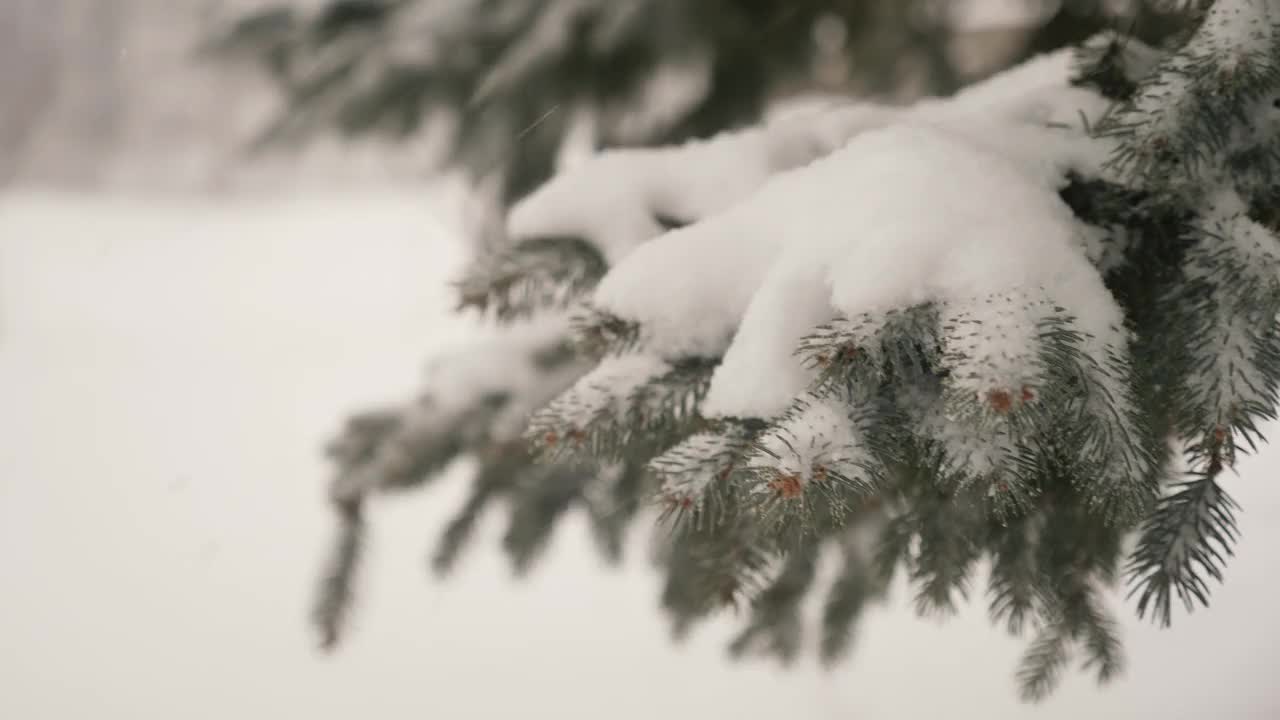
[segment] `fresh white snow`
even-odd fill
[[[838,107],[813,109],[760,126],[670,148],[610,150],[580,161],[561,172],[514,207],[508,222],[509,234],[516,240],[534,237],[571,235],[588,239],[601,249],[612,266],[638,246],[663,232],[659,219],[687,225],[726,209],[749,195],[775,173],[803,165],[834,150],[859,131],[884,124],[897,112],[888,108],[843,105]]]
[[[1028,174],[1023,167],[937,127],[904,122],[862,134],[840,150],[800,170],[779,175],[747,201],[722,214],[642,246],[604,279],[593,300],[606,310],[640,322],[649,348],[671,356],[726,353],[724,363],[714,376],[705,411],[714,415],[774,417],[809,381],[792,352],[802,336],[833,316],[875,315],[928,302],[983,306],[986,298],[1026,290],[1041,292],[1076,316],[1078,325],[1102,345],[1119,343],[1120,312],[1082,248],[1084,230],[1045,179]],[[990,368],[992,358],[1013,356],[1012,349],[976,348],[972,363]],[[1026,347],[1010,334],[1005,344],[1024,354]],[[1022,336],[1034,331],[1035,318],[1028,318]],[[1028,377],[1033,368],[1013,369]]]
[[[761,127],[678,148],[607,153],[561,174],[524,202],[513,215],[510,228],[519,237],[550,233],[578,233],[604,248],[615,265],[592,295],[597,307],[640,324],[645,348],[664,357],[725,355],[703,409],[709,415],[773,417],[784,411],[811,379],[791,355],[797,341],[818,324],[838,315],[874,314],[925,302],[969,303],[994,294],[1041,291],[1070,310],[1095,340],[1095,356],[1121,343],[1118,313],[1088,255],[1099,230],[1081,225],[1055,195],[1071,170],[1091,177],[1100,174],[1111,145],[1086,136],[1108,106],[1097,94],[1067,86],[1076,57],[1067,50],[1030,61],[946,100],[929,101],[907,109],[856,105],[814,110]],[[656,216],[674,215],[695,223],[660,235]],[[778,147],[797,154],[780,163]],[[690,209],[682,214],[672,210],[681,201]]]

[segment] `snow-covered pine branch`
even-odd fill
[[[631,327],[629,349],[665,360],[720,358],[699,411],[710,421],[757,422],[749,445],[702,432],[654,465],[674,469],[664,486],[695,508],[721,485],[737,486],[761,533],[785,553],[771,529],[781,507],[788,537],[831,533],[830,522],[813,522],[815,508],[856,506],[905,466],[932,475],[932,484],[962,495],[977,487],[978,517],[1015,518],[1075,507],[1107,537],[1149,523],[1132,577],[1159,597],[1201,569],[1219,576],[1219,562],[1148,569],[1170,522],[1192,522],[1158,498],[1161,479],[1177,472],[1161,447],[1173,431],[1193,442],[1192,460],[1220,467],[1215,448],[1230,422],[1217,420],[1202,434],[1203,417],[1241,417],[1239,432],[1257,438],[1253,418],[1272,416],[1280,358],[1269,343],[1275,336],[1270,254],[1280,250],[1273,231],[1248,218],[1250,204],[1214,190],[1216,183],[1256,195],[1265,149],[1276,140],[1260,101],[1280,84],[1271,76],[1270,10],[1260,2],[1219,2],[1184,48],[1168,57],[1117,38],[1098,39],[1079,54],[1045,58],[951,98],[871,113],[864,107],[828,110],[866,119],[840,148],[806,165],[772,175],[744,200],[636,246],[602,230],[605,246],[625,250],[589,298],[594,315]],[[1069,641],[1081,640],[1105,679],[1116,669],[1106,621],[1092,605],[1064,608],[1093,591],[1045,600],[1043,588],[1001,608],[1035,607],[1045,634],[1022,672],[1028,696],[1038,696]],[[531,197],[512,217],[517,230],[532,217],[558,217],[579,232],[591,232],[593,204],[566,206],[556,190],[590,187],[592,167],[583,167]],[[1138,297],[1122,284],[1151,256],[1167,255],[1169,206],[1184,218],[1172,243],[1186,257],[1167,291]],[[916,573],[925,605],[946,604],[983,546],[971,536],[958,545],[975,549],[969,560],[925,561]],[[1182,168],[1214,167],[1177,185],[1150,170],[1151,128],[1163,128],[1203,157],[1183,157]],[[1154,319],[1177,316],[1177,290],[1201,303],[1180,324],[1221,342],[1192,342],[1158,360],[1149,350],[1165,326]],[[1168,551],[1215,559],[1200,547],[1225,547],[1231,533],[1210,523],[1206,531],[1189,524]],[[1183,425],[1152,421],[1148,413],[1171,389],[1182,387]],[[1075,207],[1105,208],[1117,190],[1142,198],[1148,209],[1080,217]],[[953,523],[950,502],[916,527],[916,538]],[[920,309],[924,317],[904,342],[884,327]],[[1247,33],[1253,50],[1214,54],[1225,34]],[[638,209],[650,217],[671,205],[663,184]],[[1241,83],[1214,97],[1195,95],[1197,87],[1214,79]],[[1091,583],[1113,581],[1117,558],[1102,556]],[[627,183],[625,157],[607,158],[614,184]],[[1205,80],[1174,84],[1193,65]],[[894,512],[912,517],[911,499],[899,497]],[[636,162],[634,181],[660,185]],[[1210,77],[1202,67],[1212,59],[1227,68]],[[597,220],[604,227],[615,213],[609,200]],[[726,161],[718,176],[747,176]],[[700,447],[707,471],[694,472]],[[1076,614],[1073,620],[1052,620],[1050,613]]]
[[[977,563],[988,561],[991,619],[1036,637],[1017,673],[1024,697],[1037,700],[1051,690],[1075,651],[1101,682],[1122,668],[1118,639],[1100,598],[1127,573],[1139,610],[1168,622],[1171,598],[1204,603],[1234,540],[1234,506],[1223,486],[1234,458],[1261,440],[1261,421],[1274,418],[1280,379],[1280,240],[1274,208],[1280,160],[1280,11],[1269,0],[1217,0],[1180,49],[1156,49],[1113,34],[1033,60],[954,95],[909,106],[837,105],[671,149],[610,151],[567,169],[515,207],[508,220],[513,246],[465,285],[466,299],[509,319],[576,307],[571,336],[581,362],[558,397],[517,404],[533,418],[527,435],[553,468],[598,466],[601,477],[618,477],[617,463],[650,471],[627,492],[652,497],[674,526],[664,545],[665,605],[680,629],[726,603],[750,602],[753,618],[735,648],[794,657],[798,634],[794,608],[814,580],[811,563],[821,548],[840,547],[845,565],[828,598],[822,646],[826,658],[842,655],[858,612],[900,570],[911,580],[920,612],[949,611],[970,595]],[[538,505],[560,512],[590,481],[547,481]]]

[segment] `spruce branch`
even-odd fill
[[[763,526],[775,529],[781,546],[788,547],[805,542],[807,537],[843,527],[850,513],[874,500],[885,472],[870,440],[876,408],[867,394],[853,392],[822,397],[810,395],[797,399],[790,410],[754,439],[743,473],[736,478],[745,485],[747,501]]]
[[[1275,39],[1280,36],[1280,19],[1268,0],[1219,0],[1212,4],[1198,30],[1179,51],[1168,56],[1141,84],[1130,100],[1109,118],[1103,133],[1123,140],[1112,160],[1112,170],[1139,186],[1164,187],[1182,195],[1220,176],[1229,156],[1248,151],[1259,143],[1259,113],[1280,86],[1280,63],[1274,56]]]
[[[1105,31],[1087,40],[1076,53],[1074,75],[1072,81],[1074,85],[1094,88],[1107,98],[1114,101],[1128,100],[1137,90],[1140,82],[1149,75],[1166,54],[1161,50],[1151,46],[1132,36],[1109,31]]]
[[[884,596],[888,586],[883,577],[875,572],[870,555],[872,543],[868,535],[874,536],[877,525],[882,524],[882,514],[873,511],[860,523],[854,523],[840,544],[842,563],[840,571],[828,592],[823,608],[820,647],[820,656],[826,666],[831,666],[848,654],[855,640],[856,626],[866,605]]]
[[[656,500],[661,510],[659,521],[677,528],[689,524],[700,525],[708,522],[713,526],[721,520],[726,508],[726,493],[730,493],[730,479],[733,473],[742,469],[753,439],[759,431],[744,423],[723,420],[716,423],[714,429],[695,433],[648,462],[648,468],[658,479],[658,494]]]
[[[1085,652],[1084,669],[1093,671],[1099,683],[1106,683],[1118,676],[1123,668],[1123,659],[1115,622],[1101,606],[1096,592],[1087,580],[1075,576],[1069,581],[1071,589],[1054,604],[1050,604],[1045,612],[1046,620],[1034,641],[1022,658],[1017,673],[1021,694],[1024,700],[1037,701],[1044,699],[1056,688],[1076,646],[1080,646]]]
[[[988,582],[989,616],[993,622],[1004,624],[1010,635],[1020,635],[1037,612],[1039,595],[1044,581],[1036,554],[1043,517],[1039,513],[1023,515],[1011,521],[994,526],[990,542],[991,570]]]
[[[1093,671],[1098,683],[1105,684],[1115,679],[1123,672],[1124,664],[1122,646],[1116,621],[1102,609],[1099,599],[1090,594],[1087,598],[1083,607],[1085,613],[1079,633],[1083,636],[1082,642],[1086,655],[1082,668],[1087,671]]]
[[[796,548],[787,554],[778,573],[769,584],[752,600],[750,618],[747,625],[729,645],[731,655],[738,657],[748,654],[761,654],[774,656],[784,664],[790,664],[798,655],[803,635],[799,606],[813,582],[816,574],[819,545],[815,543]]]
[[[650,457],[696,430],[701,421],[697,410],[717,361],[697,359],[668,362],[643,353],[608,357],[567,391],[530,418],[526,436],[541,459],[594,463],[619,460],[629,456]]]
[[[592,534],[604,558],[610,562],[621,562],[623,554],[625,534],[634,518],[643,508],[653,491],[654,479],[642,463],[630,461],[603,468],[584,488],[583,500],[591,525]]]
[[[1203,575],[1222,582],[1225,562],[1237,537],[1235,514],[1238,506],[1217,482],[1226,465],[1224,456],[1227,441],[1226,437],[1210,441],[1201,468],[1193,472],[1192,479],[1179,483],[1160,503],[1144,524],[1128,568],[1130,589],[1129,597],[1137,597],[1137,613],[1143,618],[1150,612],[1153,620],[1166,627],[1171,624],[1172,599],[1176,596],[1189,612],[1196,604],[1208,605],[1209,587]]]
[[[514,487],[521,484],[520,477],[530,466],[530,460],[522,442],[497,443],[478,456],[479,465],[471,481],[471,491],[461,508],[457,511],[441,533],[431,559],[432,570],[438,575],[445,575],[453,569],[462,550],[469,539],[482,513],[496,499],[505,495]]]
[[[809,367],[820,372],[814,391],[820,395],[829,379],[838,390],[850,382],[875,387],[888,379],[905,386],[936,372],[940,364],[941,348],[938,307],[931,303],[878,314],[865,314],[850,318],[840,318],[816,328],[801,340],[795,354]]]
[[[1062,674],[1070,660],[1069,647],[1069,636],[1061,626],[1048,626],[1040,630],[1035,640],[1021,659],[1017,674],[1020,696],[1024,701],[1035,702],[1043,700],[1056,688]]]
[[[912,459],[913,464],[899,468],[897,492],[887,505],[888,519],[876,543],[875,560],[878,573],[887,583],[901,564],[915,588],[915,608],[919,615],[948,614],[954,611],[958,603],[968,597],[970,577],[974,566],[984,551],[981,539],[987,520],[983,493],[956,484],[940,485],[936,479],[946,476],[945,463],[940,453],[930,451],[927,444]]]
[[[662,607],[672,617],[674,635],[684,636],[695,622],[720,609],[739,606],[753,597],[765,586],[776,553],[761,536],[752,517],[742,511],[734,492],[729,492],[725,499],[725,511],[719,522],[712,526],[691,523],[674,531],[669,538],[664,560],[666,575],[662,596]]]
[[[593,476],[579,468],[560,465],[540,465],[523,474],[520,483],[515,489],[507,528],[502,539],[502,545],[517,576],[526,574],[545,549],[559,518],[581,500],[584,489]]]
[[[606,310],[587,305],[578,309],[571,317],[572,336],[575,347],[582,353],[592,357],[603,358],[612,354],[618,355],[639,351],[641,327],[637,322],[624,319]]]
[[[459,297],[459,309],[476,308],[483,312],[492,310],[498,318],[508,321],[526,317],[541,310],[565,308],[593,287],[606,272],[605,261],[598,250],[586,240],[573,237],[538,237],[523,240],[511,247],[493,252],[475,263],[457,286]]]
[[[1051,692],[1075,653],[1101,683],[1123,669],[1117,629],[1101,601],[1102,589],[1126,574],[1138,610],[1168,625],[1172,600],[1206,604],[1209,578],[1220,580],[1235,537],[1235,508],[1220,479],[1238,455],[1255,448],[1280,399],[1280,246],[1273,210],[1280,152],[1272,104],[1280,88],[1274,8],[1260,0],[1217,0],[1181,48],[1156,49],[1112,35],[1096,38],[1079,54],[1041,59],[1027,73],[913,109],[849,108],[797,126],[756,128],[671,150],[606,152],[534,194],[511,214],[516,244],[482,262],[463,283],[464,302],[510,321],[581,303],[571,333],[526,354],[558,386],[544,396],[503,385],[362,418],[334,451],[340,472],[332,493],[344,524],[318,621],[332,638],[347,609],[359,538],[358,507],[373,492],[419,484],[457,456],[481,459],[471,494],[442,539],[438,567],[451,564],[483,508],[501,496],[513,509],[504,543],[518,571],[530,567],[566,511],[582,506],[607,557],[620,553],[622,533],[641,501],[656,497],[665,524],[663,603],[679,632],[723,606],[749,603],[753,614],[731,651],[795,657],[801,641],[798,606],[811,588],[818,552],[838,543],[845,562],[824,606],[821,652],[827,662],[846,652],[859,613],[897,571],[909,575],[919,613],[950,612],[971,593],[974,568],[986,558],[993,567],[986,590],[991,620],[1013,632],[1038,632],[1017,673],[1023,698],[1038,700]],[[990,213],[984,197],[935,188],[945,223],[914,223],[917,204],[893,205],[880,175],[854,173],[852,158],[917,173],[912,189],[928,179],[933,154],[968,168],[974,185],[999,171],[1010,196],[1025,188],[1027,201]],[[474,91],[481,105],[507,97],[554,59],[518,41],[499,52]],[[844,202],[847,178],[878,212],[806,217]],[[639,32],[634,16],[587,3],[568,15],[617,20],[620,33]],[[1192,476],[1169,489],[1174,439],[1185,447]],[[1041,88],[1036,73],[1068,61],[1073,75]],[[982,109],[1012,136],[995,138],[968,115]],[[538,33],[563,26],[531,6],[524,17]],[[758,151],[750,167],[707,159]],[[527,435],[536,447],[506,446],[531,414]],[[516,113],[483,121],[499,134]],[[341,54],[329,72],[348,73],[351,58]],[[1136,532],[1139,543],[1124,565],[1125,540]],[[882,242],[906,258],[867,251]]]
[[[319,587],[312,613],[312,620],[320,635],[320,647],[329,652],[337,647],[345,630],[353,601],[353,589],[364,546],[365,525],[362,516],[361,503],[354,501],[336,503],[336,510],[340,521],[336,538]]]

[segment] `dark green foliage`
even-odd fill
[[[502,545],[511,559],[517,573],[527,572],[546,546],[558,520],[582,495],[585,487],[591,480],[591,476],[579,470],[563,466],[543,466],[537,471],[524,474],[514,490],[511,514],[508,527],[502,539]]]
[[[423,0],[365,0],[333,3],[317,15],[304,17],[272,10],[244,21],[232,31],[229,46],[262,56],[287,99],[287,109],[266,137],[281,140],[334,128],[347,135],[386,133],[409,135],[430,119],[447,117],[456,130],[450,163],[465,166],[480,178],[496,173],[503,178],[504,197],[517,198],[550,176],[559,144],[579,113],[586,110],[601,118],[600,145],[647,144],[708,135],[757,117],[772,89],[810,71],[812,27],[819,16],[830,14],[853,33],[865,24],[874,4],[812,0],[781,4],[746,0],[549,3],[538,0],[471,0],[446,6]],[[635,116],[648,112],[645,84],[656,72],[685,66],[703,78],[706,88],[666,120],[636,124]]]
[[[1035,640],[1024,655],[1017,672],[1021,696],[1026,700],[1041,700],[1052,691],[1071,658],[1073,646],[1081,646],[1086,654],[1082,669],[1093,672],[1099,683],[1105,683],[1116,677],[1122,670],[1123,660],[1115,622],[1101,607],[1095,591],[1087,586],[1081,586],[1059,607],[1053,608],[1054,618],[1039,630]]]
[[[831,665],[844,658],[849,652],[854,642],[857,623],[865,606],[871,601],[881,598],[887,589],[884,575],[876,572],[867,555],[865,542],[859,542],[860,528],[856,527],[841,547],[842,568],[830,588],[823,609],[820,654],[824,663]],[[869,524],[869,520],[864,518],[864,524]]]
[[[1021,696],[1024,700],[1035,701],[1044,699],[1056,686],[1069,660],[1068,648],[1069,636],[1063,628],[1052,626],[1040,630],[1035,639],[1024,655],[1017,673]]]
[[[1137,595],[1137,611],[1141,617],[1149,612],[1156,621],[1168,627],[1172,616],[1172,602],[1175,596],[1190,612],[1197,602],[1208,606],[1209,587],[1205,575],[1219,582],[1223,580],[1222,569],[1237,537],[1235,515],[1238,506],[1217,483],[1217,475],[1222,469],[1220,464],[1210,466],[1203,476],[1180,483],[1147,521],[1142,530],[1142,542],[1129,563],[1133,589],[1130,595]]]
[[[926,466],[903,473],[903,493],[899,500],[902,510],[890,520],[879,560],[882,566],[903,564],[916,590],[916,610],[921,615],[954,612],[958,603],[968,599],[971,573],[983,550],[976,539],[985,523],[982,500],[971,491],[948,492],[939,488],[932,482],[939,468]]]
[[[591,530],[599,548],[606,559],[614,563],[622,559],[626,534],[634,517],[650,501],[653,490],[651,476],[643,465],[636,463],[625,463],[619,466],[611,466],[601,471],[595,482],[588,485],[583,493],[583,500],[591,522]]]
[[[530,464],[524,443],[514,443],[507,445],[496,445],[480,459],[480,463],[471,481],[471,490],[464,504],[441,534],[431,560],[432,569],[438,574],[446,574],[454,567],[460,553],[469,539],[482,513],[493,499],[509,491],[512,484]]]
[[[582,117],[593,118],[596,147],[664,144],[709,135],[756,121],[773,96],[813,89],[878,97],[907,93],[948,94],[963,81],[945,47],[958,36],[930,3],[911,0],[702,0],[568,1],[564,0],[332,0],[316,14],[273,8],[242,19],[211,44],[218,50],[258,59],[285,98],[281,116],[263,133],[263,144],[291,142],[332,130],[351,137],[374,135],[405,138],[434,125],[451,127],[447,164],[466,168],[474,177],[500,179],[500,206],[517,199],[551,176],[562,140]],[[1126,22],[1149,39],[1163,37],[1182,26],[1180,13],[1159,12],[1160,1],[1140,2],[1117,18],[1098,0],[1071,0],[1029,39],[1027,52],[1038,53],[1082,41],[1102,28]],[[661,72],[683,72],[692,78],[688,95],[675,107],[652,108],[646,84]]]
[[[1254,223],[1258,198],[1272,196],[1276,133],[1260,131],[1271,123],[1264,105],[1280,95],[1280,57],[1263,36],[1280,32],[1275,19],[1253,23],[1251,42],[1236,44],[1225,40],[1224,23],[1249,9],[1247,4],[1221,4],[1182,52],[1157,65],[1149,82],[1135,89],[1102,131],[1123,141],[1114,159],[1116,172],[1151,193],[1138,207],[1152,210],[1149,222],[1119,220],[1142,228],[1127,270],[1109,277],[1113,289],[1134,308],[1130,315],[1137,333],[1135,355],[1146,412],[1156,427],[1181,438],[1190,479],[1176,482],[1145,521],[1128,571],[1139,613],[1168,625],[1174,595],[1190,609],[1195,601],[1207,604],[1207,576],[1221,581],[1221,568],[1235,538],[1234,505],[1218,482],[1240,452],[1254,448],[1261,438],[1259,422],[1275,418],[1280,354],[1276,353],[1275,229]],[[1158,101],[1176,121],[1156,123],[1139,121],[1146,109]]]
[[[813,582],[817,568],[818,545],[811,545],[794,550],[786,556],[781,569],[771,583],[752,600],[750,621],[730,644],[730,653],[736,656],[753,653],[775,656],[784,663],[791,663],[799,653],[803,632],[799,606]]]
[[[739,606],[751,600],[765,585],[774,554],[760,535],[754,521],[742,511],[735,491],[726,491],[722,513],[715,523],[690,522],[673,530],[662,558],[666,576],[661,598],[663,608],[671,617],[676,637],[686,635],[693,623],[720,609]]]
[[[989,613],[993,622],[1004,624],[1011,635],[1020,635],[1034,615],[1043,577],[1037,561],[1036,552],[1044,519],[1039,513],[1018,516],[1003,524],[995,524],[990,527],[990,545],[991,569],[988,583]]]
[[[327,650],[335,647],[339,640],[353,601],[353,586],[364,543],[365,526],[360,504],[353,502],[336,503],[339,522],[337,536],[329,562],[322,579],[316,602],[312,612],[312,620],[319,630],[321,647]]]

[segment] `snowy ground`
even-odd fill
[[[0,678],[0,717],[22,719],[467,718],[593,719],[751,718],[1273,718],[1279,716],[1280,584],[1271,574],[1280,540],[1280,450],[1249,460],[1231,489],[1244,506],[1243,542],[1211,609],[1178,619],[1172,631],[1128,621],[1129,673],[1107,690],[1074,675],[1050,702],[1032,709],[1017,704],[1011,674],[1021,645],[986,625],[980,606],[944,623],[916,620],[902,601],[867,618],[853,661],[825,674],[810,663],[785,674],[765,664],[730,665],[722,657],[725,626],[710,627],[681,648],[670,645],[656,606],[657,584],[636,557],[624,572],[601,571],[578,524],[565,527],[547,560],[528,582],[511,581],[489,533],[447,584],[429,580],[424,571],[427,545],[462,494],[456,482],[381,506],[356,630],[344,652],[329,659],[313,653],[304,612],[328,522],[320,498],[325,469],[316,450],[344,412],[410,391],[429,348],[461,338],[466,328],[446,315],[449,297],[442,283],[457,262],[440,206],[403,191],[222,204],[28,194],[0,197]]]

